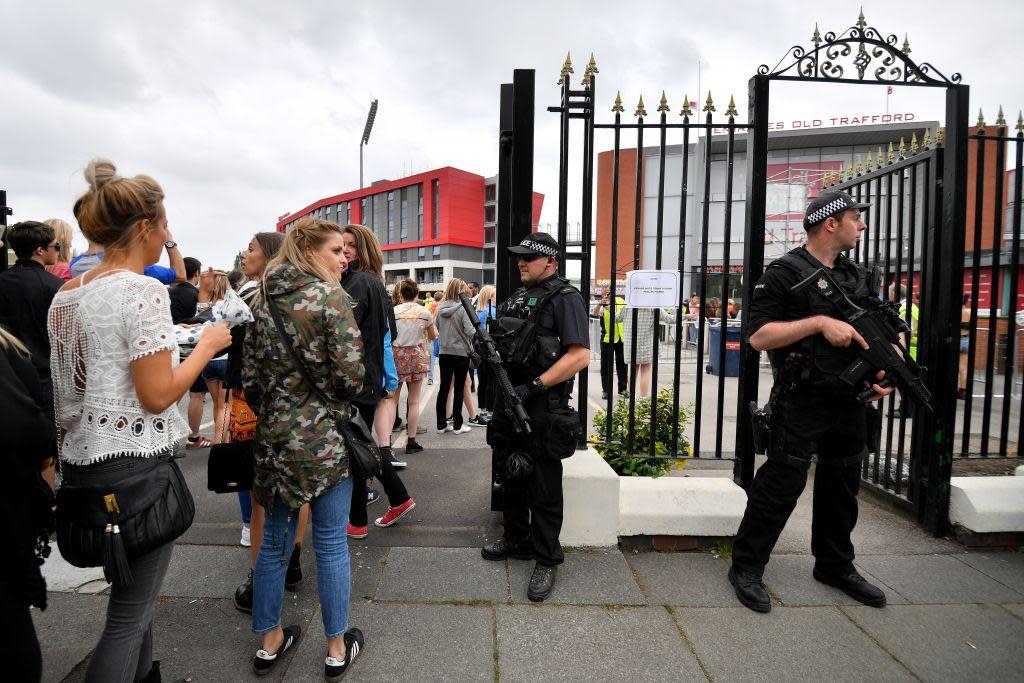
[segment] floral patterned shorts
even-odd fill
[[[430,358],[425,345],[405,347],[393,347],[394,358],[399,382],[421,381],[428,373],[430,362]]]

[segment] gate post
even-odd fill
[[[507,84],[502,86],[501,131],[501,159],[499,167],[498,232],[496,239],[496,267],[497,301],[502,301],[520,286],[518,270],[511,267],[504,248],[518,243],[533,231],[533,183],[535,71],[531,69],[515,69],[510,98]],[[502,179],[502,175],[508,175],[507,186]]]
[[[934,267],[928,305],[933,323],[930,331],[929,347],[935,351],[931,355],[930,388],[935,399],[935,412],[924,435],[934,434],[934,445],[922,439],[921,449],[924,456],[924,500],[922,521],[927,530],[936,535],[944,534],[949,528],[949,500],[957,402],[957,373],[959,350],[960,305],[963,292],[963,269],[965,242],[969,87],[965,85],[950,85],[946,91],[946,132],[943,156],[941,199],[941,219],[936,226],[938,233],[931,241]]]
[[[764,252],[768,138],[769,76],[757,75],[750,79],[748,88],[749,98],[749,121],[747,151],[743,291],[743,307],[748,310],[752,299],[754,286],[764,271]],[[743,343],[738,387],[736,460],[734,466],[734,479],[745,489],[749,489],[754,473],[754,456],[751,426],[747,404],[757,401],[758,393],[760,353],[751,349],[747,343]],[[745,314],[742,318],[741,335],[743,340],[747,340],[749,317]]]
[[[6,236],[7,216],[12,215],[14,210],[7,206],[6,190],[0,190],[0,228],[3,228],[3,234],[0,238],[4,245],[0,247],[0,273],[8,268],[8,250]]]

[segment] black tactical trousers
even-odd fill
[[[563,517],[562,461],[547,452],[548,432],[547,413],[548,397],[542,396],[530,400],[526,407],[531,420],[532,433],[529,437],[513,434],[502,404],[499,400],[494,420],[488,428],[488,443],[494,448],[497,463],[502,464],[512,450],[520,448],[529,454],[534,464],[534,472],[526,480],[511,482],[503,479],[503,510],[504,538],[513,544],[532,543],[536,560],[540,565],[555,566],[565,561],[559,538]]]
[[[811,549],[819,569],[826,572],[837,572],[852,568],[854,553],[851,534],[858,517],[857,494],[859,490],[861,461],[866,453],[865,408],[854,399],[817,396],[794,396],[780,403],[781,412],[772,435],[767,461],[757,471],[748,495],[748,503],[733,547],[732,560],[736,568],[760,577],[775,545],[805,486],[812,452],[817,458],[814,486]]]

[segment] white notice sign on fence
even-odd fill
[[[680,280],[678,271],[656,270],[635,270],[627,273],[625,298],[627,306],[638,308],[678,308]]]

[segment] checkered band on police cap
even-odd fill
[[[869,204],[856,202],[848,193],[839,191],[823,193],[811,201],[807,208],[804,221],[804,227],[807,228],[818,224],[830,217],[835,216],[849,209],[854,208],[865,210],[871,206]]]

